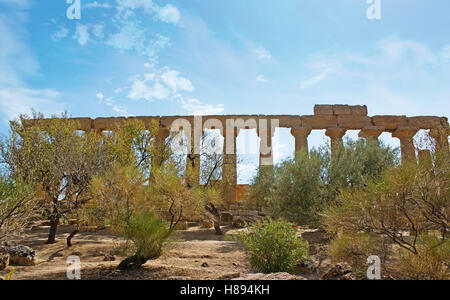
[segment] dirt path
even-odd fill
[[[185,231],[178,231],[176,240],[170,243],[163,255],[158,259],[147,262],[141,270],[122,272],[115,269],[123,257],[116,257],[116,261],[108,262],[104,261],[105,254],[109,254],[120,240],[110,235],[106,231],[88,232],[81,233],[74,238],[72,247],[66,248],[65,240],[72,228],[68,227],[59,227],[58,242],[51,245],[45,245],[48,227],[40,226],[26,233],[18,242],[31,247],[38,251],[38,264],[30,267],[14,267],[16,270],[13,279],[40,279],[65,280],[67,267],[66,258],[71,255],[76,255],[80,257],[82,266],[81,273],[82,279],[110,280],[115,279],[136,279],[140,280],[155,279],[229,279],[238,277],[242,273],[247,273],[251,271],[248,259],[241,246],[234,242],[228,240],[223,236],[216,236],[213,229],[201,229],[197,227],[192,227]],[[1,276],[5,275],[12,267],[7,270],[0,272]],[[225,228],[229,235],[232,231]]]

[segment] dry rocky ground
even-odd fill
[[[121,240],[109,234],[106,230],[80,233],[74,238],[72,247],[68,248],[65,243],[65,239],[72,230],[71,226],[60,226],[57,238],[58,242],[51,245],[44,244],[48,233],[48,226],[38,226],[27,232],[15,242],[28,246],[36,250],[38,258],[36,266],[11,266],[6,270],[0,272],[0,276],[5,276],[13,267],[15,271],[13,278],[17,280],[28,279],[65,280],[67,268],[66,258],[74,254],[81,258],[81,277],[85,280],[164,280],[168,279],[193,280],[223,280],[246,277],[255,272],[251,267],[247,255],[241,246],[227,237],[237,230],[230,228],[224,227],[225,236],[216,236],[213,229],[202,229],[197,226],[191,227],[186,230],[178,231],[174,240],[170,242],[163,255],[159,259],[148,261],[140,270],[130,271],[119,271],[115,268],[124,257],[116,256],[114,261],[105,261],[105,255],[109,255]],[[296,273],[301,274],[299,278],[316,279],[329,265],[326,258],[323,262],[321,256],[320,249],[324,241],[322,236],[315,231],[303,230],[303,236],[310,241],[313,258],[313,265],[317,266],[321,262],[317,274],[312,274],[309,268],[299,267]]]

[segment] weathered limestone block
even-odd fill
[[[409,124],[412,127],[416,127],[422,129],[430,129],[438,127],[442,126],[441,125],[441,119],[440,117],[426,116],[422,116],[418,117],[412,117],[408,118]]]
[[[123,117],[119,117],[117,118],[97,118],[94,120],[93,121],[93,129],[97,131],[103,131],[105,130],[112,129],[116,126],[120,125],[122,122],[126,120],[127,119]]]
[[[367,106],[355,105],[357,106],[350,106],[351,114],[354,115],[366,116],[368,115],[368,111]]]
[[[366,126],[368,127],[364,127],[359,133],[358,136],[361,138],[371,138],[375,140],[377,140],[381,134],[382,134],[385,129],[384,127],[380,126]]]
[[[332,115],[318,115],[314,116],[301,116],[302,126],[306,127],[310,127],[313,129],[324,129],[330,127],[336,127],[338,126],[337,121],[337,117]]]
[[[336,115],[351,115],[351,110],[349,105],[333,105],[333,114]]]
[[[279,127],[286,128],[297,128],[302,126],[302,124],[300,116],[289,116],[285,115],[287,116],[275,116],[275,118],[279,120]]]
[[[372,120],[373,125],[378,126],[382,126],[386,128],[386,130],[394,130],[400,127],[408,127],[408,120],[406,116],[374,116],[373,115]]]
[[[314,108],[314,115],[332,115],[334,114],[333,110],[333,106],[331,105],[315,105]]]
[[[140,121],[144,123],[145,127],[148,129],[155,124],[155,125],[158,124],[159,126],[160,118],[161,117],[155,117],[151,116],[145,117],[147,116],[140,116],[136,117],[130,117],[127,119],[135,119]]]
[[[337,122],[339,127],[350,129],[355,129],[355,130],[364,128],[365,127],[370,126],[372,125],[370,117],[364,116],[343,115],[339,115],[338,117],[337,115]]]
[[[90,118],[74,118],[73,120],[77,122],[78,124],[78,130],[84,131],[87,132],[91,130],[93,126],[93,120]]]

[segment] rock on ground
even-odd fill
[[[11,246],[8,245],[0,247],[0,253],[7,254],[9,254],[10,258],[10,264],[12,265],[23,266],[30,266],[35,265],[37,257],[36,255],[36,251],[29,247],[21,245]]]
[[[6,255],[0,255],[0,271],[4,270],[9,266],[10,258],[9,254],[4,254]]]
[[[323,280],[353,280],[352,270],[351,266],[346,263],[338,263],[329,269],[321,278]]]

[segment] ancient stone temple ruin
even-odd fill
[[[289,128],[295,140],[295,151],[308,149],[308,137],[312,130],[326,130],[326,134],[330,139],[332,146],[342,142],[344,136],[348,130],[359,130],[359,136],[363,138],[378,139],[383,132],[392,133],[392,137],[400,139],[402,159],[414,158],[416,154],[413,138],[420,130],[430,130],[430,136],[435,139],[436,147],[449,150],[448,136],[450,131],[447,117],[425,116],[414,117],[386,115],[368,116],[367,106],[331,105],[315,105],[313,115],[224,115],[196,117],[192,116],[163,116],[131,117],[127,119],[139,119],[149,126],[155,121],[159,126],[159,133],[156,141],[165,142],[171,133],[182,130],[192,137],[194,149],[200,149],[199,144],[205,129],[218,129],[224,137],[224,156],[223,175],[231,179],[225,197],[232,202],[236,197],[237,176],[236,169],[236,139],[241,129],[256,129],[257,133],[260,138],[260,165],[273,165],[273,156],[271,148],[273,135],[276,128]],[[118,117],[120,118],[77,118],[79,125],[79,130],[86,131],[94,130],[101,132],[110,130],[128,118]],[[194,150],[189,156],[189,166],[200,169],[200,154]]]

